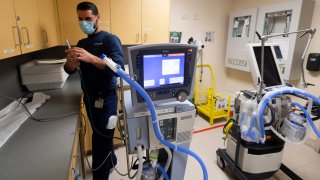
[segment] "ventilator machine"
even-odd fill
[[[271,177],[280,169],[292,179],[302,179],[282,163],[283,153],[285,142],[295,144],[302,144],[306,141],[308,134],[312,131],[320,138],[320,133],[313,121],[319,119],[320,115],[319,111],[320,99],[313,95],[303,90],[295,88],[284,82],[281,73],[280,65],[282,58],[282,53],[278,44],[272,43],[265,43],[269,35],[264,36],[260,36],[262,43],[256,44],[246,44],[246,50],[247,56],[256,90],[241,90],[235,99],[234,108],[234,117],[228,121],[224,128],[224,132],[226,135],[226,149],[217,149],[217,164],[223,170],[227,165],[239,179],[266,179]],[[273,35],[270,36],[277,36],[286,35],[294,33],[302,33],[309,34],[309,40],[302,58],[303,60],[307,48],[316,29],[308,29],[302,31]],[[305,104],[301,105],[301,101]],[[298,99],[298,102],[293,101]],[[305,84],[302,85],[306,88]]]
[[[193,95],[193,89],[197,50],[197,46],[193,45],[170,43],[172,44],[157,44],[133,46],[128,48],[128,58],[130,75],[125,73],[121,68],[110,59],[104,56],[101,57],[111,69],[131,86],[131,91],[122,91],[124,103],[123,112],[125,123],[125,140],[126,142],[128,175],[130,179],[168,179],[179,180],[184,178],[188,154],[198,161],[203,171],[203,175],[204,179],[208,179],[207,169],[201,158],[189,149],[193,128],[196,111],[194,105],[187,100]],[[139,161],[138,172],[132,176],[130,173],[129,155],[136,155]],[[146,156],[144,160],[143,156]]]

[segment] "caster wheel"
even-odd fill
[[[218,167],[222,170],[224,170],[225,166],[225,163],[223,159],[221,158],[223,157],[217,156],[217,163]]]

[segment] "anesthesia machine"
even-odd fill
[[[172,44],[157,44],[134,46],[128,48],[128,55],[129,71],[132,76],[124,73],[119,66],[115,64],[108,58],[102,57],[106,62],[108,66],[131,86],[131,91],[122,91],[124,102],[124,123],[126,138],[127,161],[128,173],[130,170],[129,155],[137,154],[139,161],[138,171],[135,175],[128,174],[130,179],[174,179],[179,180],[184,179],[185,170],[187,162],[187,155],[194,157],[199,163],[202,168],[204,179],[208,178],[206,167],[200,157],[189,149],[191,140],[196,110],[194,105],[187,100],[191,98],[193,91],[194,78],[197,52],[197,46],[184,44]],[[144,154],[147,156],[143,159]]]
[[[285,142],[296,144],[301,144],[305,142],[308,136],[310,127],[319,138],[320,134],[313,121],[319,119],[320,114],[319,111],[320,99],[302,90],[292,87],[287,86],[282,77],[279,68],[279,63],[281,63],[282,53],[278,44],[270,43],[265,43],[269,35],[260,37],[262,44],[247,44],[246,50],[253,80],[257,90],[253,91],[244,90],[239,93],[235,100],[233,118],[228,121],[223,130],[226,135],[226,149],[217,149],[217,164],[222,170],[227,165],[239,179],[264,179],[269,178],[273,175],[280,169],[292,179],[302,179],[282,163],[283,150]],[[306,50],[316,29],[307,29],[296,33],[310,33],[309,40],[301,59],[304,59]],[[306,102],[305,106],[293,101],[293,96],[300,101]],[[312,115],[316,117],[311,117],[310,112],[314,109],[318,112]],[[303,78],[303,86],[306,87],[305,79]]]

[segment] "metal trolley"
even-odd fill
[[[213,126],[214,122],[214,119],[221,118],[228,118],[230,113],[230,109],[231,97],[224,94],[215,92],[215,86],[214,88],[215,78],[214,71],[210,64],[203,64],[201,65],[197,65],[197,74],[200,72],[200,75],[197,75],[195,85],[194,96],[194,103],[196,106],[198,112],[208,117],[209,117],[210,126]],[[202,76],[205,76],[207,80],[208,78],[209,80],[211,76],[211,81],[207,82],[203,82],[202,80]]]

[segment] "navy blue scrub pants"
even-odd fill
[[[93,174],[93,180],[109,180],[109,171],[113,166],[111,161],[112,159],[114,166],[117,162],[117,159],[114,153],[113,139],[114,133],[114,129],[106,129],[108,123],[109,117],[113,115],[117,115],[117,102],[118,98],[115,90],[111,90],[106,94],[100,94],[97,96],[89,96],[89,98],[85,97],[86,110],[90,119],[90,111],[92,117],[91,121],[91,125],[93,129],[92,142],[92,168],[94,169],[100,166],[106,158],[111,151],[110,155],[104,164],[97,170],[92,172]],[[98,108],[94,107],[95,100],[99,98],[104,99],[103,108]],[[88,98],[90,101],[90,103],[88,103]]]

